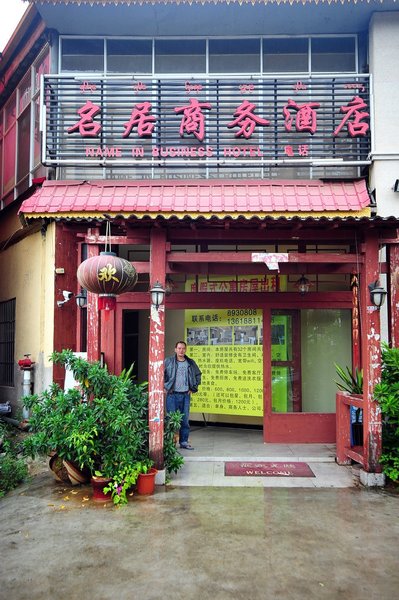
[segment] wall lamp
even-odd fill
[[[303,274],[300,279],[295,284],[299,292],[303,295],[309,292],[310,286],[311,285],[309,279],[307,279]]]
[[[393,186],[393,191],[395,192],[399,192],[399,179],[396,179]]]
[[[387,292],[380,284],[377,279],[375,282],[368,285],[370,296],[371,303],[379,309],[380,309],[384,302]]]
[[[163,302],[165,297],[165,290],[159,282],[157,281],[150,290],[151,298],[151,302],[154,307],[158,310],[160,306]]]
[[[87,290],[83,288],[82,287],[80,293],[75,296],[76,303],[79,308],[83,309],[87,304]]]

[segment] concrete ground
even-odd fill
[[[338,466],[335,462],[335,444],[263,444],[263,435],[261,430],[205,426],[192,426],[190,434],[190,442],[194,450],[180,450],[185,460],[184,466],[173,478],[173,484],[177,486],[278,487],[307,487],[314,488],[335,487],[340,488],[358,485],[359,479],[359,470],[350,467]],[[268,461],[288,463],[305,462],[313,470],[314,477],[255,477],[225,476],[225,461],[255,462]]]
[[[38,469],[32,480],[0,500],[0,597],[10,600],[106,600],[110,599],[173,600],[338,600],[393,600],[399,597],[398,545],[399,541],[399,497],[384,492],[357,487],[321,489],[309,488],[198,487],[157,486],[155,495],[147,497],[133,496],[127,506],[119,509],[109,505],[93,505],[89,486],[71,488],[55,481],[48,470]]]
[[[111,504],[95,505],[91,500],[91,486],[69,487],[55,481],[45,461],[35,461],[31,466],[32,479],[0,500],[0,597],[9,600],[105,600],[118,598],[124,600],[306,600],[394,600],[399,597],[398,545],[399,541],[399,496],[385,490],[367,489],[360,487],[350,468],[337,466],[334,462],[334,447],[320,445],[286,446],[263,445],[258,432],[214,431],[193,428],[191,439],[197,450],[184,452],[187,463],[168,486],[157,486],[153,497],[133,496],[126,507],[116,508]],[[225,477],[223,471],[224,460],[305,460],[317,474],[308,488],[306,478],[250,477]]]

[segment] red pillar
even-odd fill
[[[363,266],[360,290],[361,331],[362,333],[361,350],[363,370],[363,400],[364,404],[363,413],[364,459],[364,470],[368,472],[382,472],[379,463],[379,458],[381,454],[382,440],[382,432],[381,413],[378,403],[374,401],[374,386],[380,381],[381,369],[381,356],[380,311],[371,303],[368,285],[379,279],[379,245],[377,232],[371,231],[366,234],[365,245],[365,261]]]
[[[389,326],[389,339],[391,347],[395,348],[399,346],[399,244],[387,246],[387,259],[389,270],[388,286],[389,294],[388,318]]]
[[[148,381],[149,399],[149,451],[156,468],[163,469],[164,465],[163,446],[164,418],[164,362],[165,314],[165,307],[163,303],[158,309],[151,305],[150,312],[149,353]],[[158,281],[164,288],[166,273],[166,231],[153,228],[151,232],[150,288]]]
[[[87,357],[88,361],[96,361],[100,360],[101,348],[101,322],[98,307],[98,296],[88,291],[87,298]],[[99,246],[88,244],[88,258],[94,257],[99,255]]]

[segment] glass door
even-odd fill
[[[298,311],[272,311],[271,318],[271,406],[272,412],[282,413],[301,412],[301,364],[299,346],[299,316]]]

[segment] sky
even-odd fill
[[[24,2],[21,0],[3,0],[2,4],[6,2],[7,6],[4,10],[3,6],[2,6],[0,28],[0,52],[4,49],[7,43],[12,35],[22,16],[29,5],[28,2]]]

